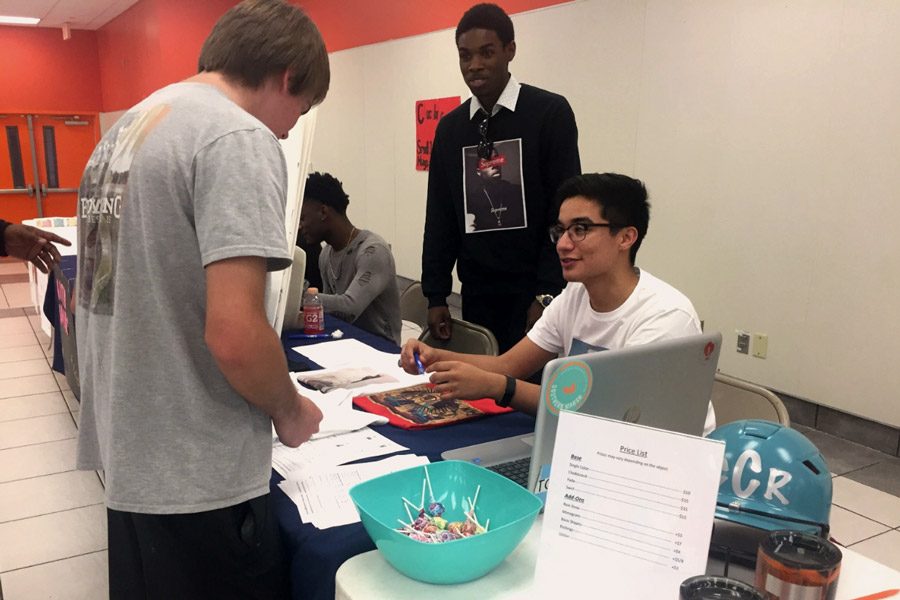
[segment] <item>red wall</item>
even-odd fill
[[[440,2],[424,2],[420,0],[290,0],[303,8],[317,24],[324,37],[329,52],[455,27],[463,13],[479,0],[444,0]],[[565,3],[572,0],[493,0],[509,14]]]
[[[160,87],[187,77],[197,72],[197,59],[203,42],[218,18],[235,4],[236,0],[205,0],[198,2],[179,0],[141,0],[97,31],[100,60],[100,77],[103,94],[103,111],[125,110]]]
[[[70,40],[63,40],[61,30],[44,28],[0,26],[0,112],[73,112],[96,113],[102,110],[97,38],[96,31],[72,30]]]
[[[112,111],[126,109],[160,87],[196,73],[196,63],[202,44],[215,22],[237,0],[206,0],[202,1],[166,0],[141,0],[99,30],[100,77],[103,93],[103,111]],[[465,10],[474,4],[476,0],[445,0],[441,2],[423,2],[419,0],[290,0],[305,9],[321,30],[329,52],[454,27]],[[500,0],[499,4],[510,14],[563,3],[572,0]]]

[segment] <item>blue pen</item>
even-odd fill
[[[425,369],[422,362],[421,362],[418,351],[414,351],[414,359],[418,369],[418,373],[420,374],[424,374],[425,373]]]
[[[316,339],[327,339],[332,337],[331,334],[325,333],[308,334],[304,333],[290,333],[286,336],[289,338]]]

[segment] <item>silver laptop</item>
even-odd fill
[[[721,343],[721,333],[707,333],[624,349],[557,358],[549,362],[543,370],[540,401],[534,433],[446,451],[441,456],[446,460],[463,460],[473,462],[508,475],[518,469],[527,468],[527,488],[545,499],[560,409],[569,410],[694,435],[702,435],[707,414]]]

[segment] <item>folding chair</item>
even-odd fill
[[[400,294],[400,311],[401,319],[415,324],[422,328],[427,327],[428,308],[427,301],[422,292],[421,282],[415,280]]]
[[[435,348],[450,350],[456,352],[471,354],[489,355],[496,356],[499,352],[499,347],[496,339],[490,330],[482,326],[464,320],[452,318],[452,337],[448,340],[440,340],[432,336],[427,326],[418,339]]]
[[[716,416],[716,425],[720,426],[733,421],[745,419],[763,419],[790,426],[790,421],[788,411],[779,397],[764,387],[721,373],[716,373],[713,386],[712,401]]]

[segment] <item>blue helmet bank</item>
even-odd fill
[[[552,375],[546,387],[544,400],[546,409],[552,414],[556,415],[562,410],[577,411],[584,403],[588,396],[592,386],[592,376],[590,368],[583,361],[571,361],[560,366]]]
[[[832,480],[827,464],[816,446],[798,431],[777,423],[760,420],[740,420],[725,425],[710,433],[709,438],[724,441],[726,446],[718,495],[716,514],[718,518],[763,530],[789,529],[827,536],[832,496]]]

